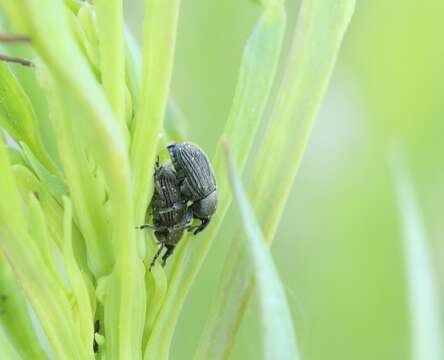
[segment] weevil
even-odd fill
[[[194,144],[186,142],[179,144],[172,144],[167,147],[175,170],[182,197],[192,203],[190,207],[192,212],[193,218],[200,220],[201,224],[195,228],[194,235],[205,229],[216,210],[218,199],[216,181],[213,170],[207,156],[201,148]]]
[[[153,258],[149,270],[153,266],[165,246],[166,251],[162,258],[162,266],[164,266],[168,257],[172,255],[175,247],[182,237],[185,230],[191,228],[192,216],[192,212],[187,206],[187,202],[182,197],[174,168],[170,161],[161,166],[157,160],[154,175],[154,182],[155,188],[153,198],[150,205],[153,216],[153,225],[149,224],[140,225],[139,229],[152,228],[160,247]]]

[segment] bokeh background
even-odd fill
[[[273,254],[287,291],[303,359],[311,360],[324,359],[408,359],[411,353],[410,325],[403,243],[393,185],[388,165],[389,154],[394,144],[400,144],[406,149],[433,256],[433,263],[441,289],[443,284],[444,265],[444,190],[444,2],[440,0],[358,0],[355,14],[346,37],[303,162],[273,246]],[[259,6],[250,0],[183,0],[181,11],[172,92],[187,118],[190,139],[212,154],[229,111],[243,46],[259,13]],[[192,358],[218,285],[230,235],[235,229],[226,229],[215,243],[194,285],[181,317],[172,352],[172,360]],[[237,342],[234,359],[260,359],[260,340],[257,309],[254,300],[250,305]],[[125,0],[126,14],[129,27],[140,41],[142,32],[143,0]],[[287,0],[289,36],[296,20],[299,0]]]

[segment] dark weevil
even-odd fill
[[[200,220],[201,224],[197,226],[194,232],[195,235],[205,229],[216,210],[218,199],[216,185],[216,181],[213,170],[207,156],[201,148],[194,144],[185,142],[180,144],[172,144],[167,147],[174,167],[179,184],[182,197],[193,203],[190,207],[192,211],[193,217]]]
[[[154,176],[154,182],[155,188],[153,198],[150,205],[153,216],[153,225],[149,224],[144,224],[139,227],[140,229],[149,228],[153,229],[157,240],[161,246],[156,253],[150,265],[150,271],[165,246],[167,250],[162,258],[162,265],[164,266],[168,257],[173,253],[175,247],[183,235],[184,230],[191,228],[192,216],[192,212],[187,206],[187,201],[183,199],[178,184],[175,172],[170,162],[160,166],[157,160]]]

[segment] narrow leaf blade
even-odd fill
[[[411,335],[413,350],[413,359],[417,360],[426,359],[444,359],[443,341],[444,333],[441,322],[442,317],[438,297],[438,283],[433,265],[426,232],[406,161],[398,148],[392,159],[391,167],[394,183],[405,249],[407,282],[410,302],[411,328]]]
[[[270,359],[293,360],[299,358],[296,343],[296,339],[293,327],[291,315],[284,289],[270,252],[267,246],[261,230],[258,224],[242,184],[238,172],[235,167],[233,160],[227,150],[227,160],[231,183],[235,200],[240,212],[244,229],[248,239],[248,248],[253,261],[256,281],[257,282],[262,321],[263,333],[264,359]]]

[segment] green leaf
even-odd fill
[[[127,47],[126,54],[127,84],[133,103],[134,109],[137,113],[140,107],[141,58],[140,50],[131,32],[126,27],[125,32],[125,36]],[[188,138],[188,130],[186,126],[186,120],[181,110],[171,95],[170,95],[167,102],[164,125],[165,131],[169,140],[180,142]]]
[[[5,335],[7,335],[17,352],[21,354],[22,358],[27,358],[39,360],[47,358],[40,345],[34,331],[31,319],[28,312],[28,308],[22,292],[11,268],[6,261],[3,255],[0,254],[0,325],[3,327]],[[6,356],[4,352],[4,348],[0,345],[2,356]]]
[[[139,223],[143,223],[147,206],[153,190],[152,177],[152,172],[157,151],[159,136],[163,125],[171,78],[174,54],[177,24],[180,0],[169,0],[165,1],[153,0],[147,0],[144,24],[144,37],[142,71],[140,93],[140,108],[136,97],[135,105],[138,110],[131,124],[132,138],[130,154],[134,183],[135,220]],[[148,345],[144,349],[144,358],[159,358],[157,349]],[[134,76],[137,72],[137,56],[133,48],[133,63],[135,67],[133,77],[133,86],[135,85]],[[143,234],[140,233],[139,237],[143,242]],[[131,90],[133,94],[138,92]]]
[[[141,77],[141,56],[139,47],[133,35],[127,26],[125,27],[124,32],[126,48],[125,55],[126,53],[126,80],[128,88],[132,98],[133,107],[135,112],[138,112],[140,108]],[[130,125],[132,126],[132,122]]]
[[[89,2],[83,2],[77,16],[80,25],[85,35],[87,40],[91,47],[91,49],[94,53],[94,58],[97,59],[99,55],[98,54],[98,36],[96,26],[96,22],[94,8]]]
[[[309,135],[336,60],[342,40],[354,10],[354,0],[314,0],[303,2],[293,38],[292,47],[273,112],[270,126],[260,147],[253,166],[250,198],[259,223],[261,224],[265,240],[269,245],[272,241],[302,159]],[[200,346],[206,347],[213,358],[228,358],[233,348],[235,338],[253,287],[250,268],[244,266],[245,252],[241,245],[245,242],[242,236],[236,235],[233,239],[224,269],[220,287],[223,291],[215,302],[211,311],[213,316],[207,324]]]
[[[29,168],[31,168],[51,194],[51,195],[61,203],[62,196],[67,194],[68,190],[66,185],[64,181],[59,177],[52,174],[45,168],[33,154],[25,143],[20,143],[23,150],[23,156]]]
[[[124,134],[116,121],[103,91],[92,73],[75,40],[67,21],[64,4],[58,1],[46,0],[26,0],[19,4],[10,0],[9,5],[22,8],[22,15],[26,20],[28,31],[33,33],[33,47],[49,69],[57,93],[63,105],[63,115],[70,129],[75,131],[76,140],[87,150],[93,164],[100,166],[104,181],[102,188],[106,190],[109,197],[108,215],[99,207],[94,208],[101,216],[105,215],[109,217],[108,230],[110,237],[102,238],[113,251],[115,263],[110,277],[104,304],[106,341],[109,352],[109,358],[134,359],[140,358],[140,345],[142,340],[145,305],[144,269],[142,258],[141,239],[135,238],[135,231],[133,201],[133,186],[130,176],[130,166]],[[85,194],[78,192],[72,196],[73,204],[78,199],[88,200]],[[67,174],[67,181],[70,187],[75,181],[70,182]],[[86,189],[92,197],[92,189]],[[65,155],[70,151],[65,149]],[[76,175],[71,173],[71,179]]]
[[[342,41],[354,11],[355,0],[312,0],[303,2],[293,38],[293,42],[286,69],[274,108],[271,123],[257,155],[252,173],[252,203],[260,223],[264,225],[264,234],[268,243],[273,238],[302,159],[315,119],[333,70]]]
[[[94,0],[96,11],[97,26],[99,39],[100,61],[101,77],[105,92],[116,119],[122,128],[122,132],[127,133],[125,118],[125,49],[124,38],[123,9],[122,0]]]
[[[167,106],[164,126],[168,141],[172,141],[178,143],[185,141],[188,137],[188,132],[186,120],[181,110],[174,100],[170,96]]]
[[[10,360],[22,360],[22,356],[19,354],[18,349],[15,348],[13,342],[9,339],[2,326],[0,324],[0,348],[2,352],[2,356],[7,359]]]
[[[7,148],[9,160],[12,165],[18,164],[22,165],[26,167],[27,166],[23,157],[23,155],[22,151],[14,147],[10,146],[7,147]]]
[[[151,295],[147,300],[147,310],[146,319],[144,333],[144,345],[146,345],[153,328],[153,326],[159,310],[160,309],[166,294],[167,290],[167,280],[165,272],[161,266],[157,262],[150,272],[146,277],[147,293]]]
[[[79,15],[77,16],[72,13],[68,13],[68,20],[70,21],[70,25],[74,35],[85,57],[87,58],[93,72],[97,79],[101,78],[100,77],[98,54],[97,44],[94,41],[94,33],[91,36],[90,32],[92,31],[91,26],[95,25],[91,21],[89,12],[92,11],[92,7],[89,3],[84,3],[79,11]]]
[[[85,149],[81,142],[79,130],[72,126],[70,116],[64,107],[54,83],[45,68],[37,68],[36,72],[41,86],[49,100],[50,117],[53,123],[61,159],[64,169],[66,180],[76,213],[77,223],[84,237],[89,256],[89,264],[93,273],[97,278],[110,273],[114,262],[113,249],[109,242],[109,233],[110,229],[108,225],[109,218],[104,209],[104,203],[106,199],[106,193],[102,183],[92,174],[91,166],[86,158]]]
[[[180,0],[146,0],[146,10],[144,22],[144,37],[140,103],[140,109],[136,115],[132,129],[131,162],[133,171],[136,217],[136,222],[143,223],[147,206],[153,190],[152,175],[160,133],[162,129],[172,73],[178,15],[179,11]]]
[[[64,0],[64,2],[67,8],[74,12],[80,11],[79,10],[82,5],[83,1],[77,0]]]
[[[44,187],[30,170],[24,166],[17,164],[12,167],[12,169],[17,185],[22,197],[25,198],[28,194],[33,193],[38,196],[39,202],[45,215],[50,235],[60,251],[63,249],[63,209],[60,204],[53,197],[48,191],[46,187]],[[76,225],[73,236],[74,238],[75,253],[77,261],[81,264],[81,267],[84,272],[89,272],[86,259],[84,239],[83,239]]]
[[[392,153],[391,167],[398,207],[405,250],[407,283],[410,303],[412,351],[412,358],[416,360],[427,359],[444,359],[444,349],[442,340],[444,335],[441,319],[442,313],[439,298],[439,283],[437,273],[434,267],[429,242],[421,212],[409,172],[405,155],[399,148]]]
[[[0,127],[3,127],[16,142],[22,142],[26,143],[39,161],[45,165],[53,173],[57,170],[45,150],[38,131],[38,122],[30,100],[21,86],[5,62],[0,62]]]
[[[29,205],[30,215],[30,229],[32,229],[33,238],[32,239],[37,246],[38,250],[46,268],[57,283],[59,288],[62,289],[67,296],[69,292],[56,266],[54,255],[54,243],[52,238],[50,237],[45,217],[38,199],[36,193],[29,193],[25,199],[27,204]]]
[[[87,359],[85,350],[81,345],[80,339],[74,331],[71,310],[65,291],[61,288],[46,264],[35,242],[31,237],[28,231],[29,227],[25,219],[25,213],[7,157],[6,149],[1,139],[0,146],[0,196],[2,200],[0,207],[0,247],[12,268],[28,301],[33,308],[46,334],[56,356],[62,358],[67,357],[71,359]]]
[[[261,311],[263,343],[264,351],[263,350],[264,359],[271,360],[277,359],[284,360],[294,360],[299,358],[293,326],[291,314],[286,297],[284,289],[271,255],[253,211],[241,182],[240,177],[235,167],[234,162],[229,153],[227,145],[227,158],[229,174],[234,195],[241,215],[243,226],[249,242],[248,250],[252,258],[254,266],[254,272],[257,285]]]
[[[64,209],[64,218],[63,222],[64,232],[64,240],[63,253],[64,263],[67,273],[75,298],[74,316],[77,320],[79,333],[86,349],[90,349],[89,357],[94,358],[92,341],[94,334],[94,324],[93,322],[94,316],[92,304],[96,301],[90,292],[90,287],[87,283],[89,280],[79,267],[74,255],[72,237],[73,233],[72,226],[72,204],[68,197],[63,197]]]
[[[17,6],[17,4],[10,0],[0,0],[1,7],[3,8],[6,15],[11,24],[12,29],[16,33],[27,33],[27,28],[26,19],[22,15],[20,7]]]

